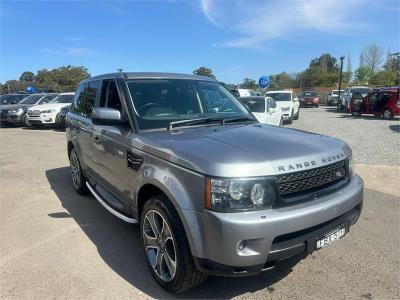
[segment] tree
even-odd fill
[[[318,58],[313,59],[310,63],[309,68],[313,68],[314,67],[319,68],[325,72],[337,72],[338,70],[337,59],[330,54],[328,53],[324,53]]]
[[[254,90],[258,88],[258,86],[256,80],[249,78],[245,78],[241,84],[240,85],[241,88],[251,89]]]
[[[79,82],[85,79],[90,77],[90,75],[85,67],[81,66],[77,67],[71,66],[64,66],[59,68],[51,70],[43,69],[38,71],[35,78],[35,84],[40,86],[49,91],[73,91],[76,87]]]
[[[360,59],[360,66],[364,66],[369,67],[369,68],[372,72],[372,73],[380,67],[382,63],[383,57],[383,51],[381,47],[377,44],[371,44],[371,45],[364,47],[361,52]]]
[[[369,83],[375,85],[385,85],[389,86],[397,84],[396,83],[396,73],[391,70],[382,70],[377,72],[376,72],[371,75]]]
[[[33,72],[27,71],[26,71],[22,73],[19,79],[20,81],[25,82],[33,82],[35,80],[35,76]]]
[[[355,79],[357,83],[362,84],[367,84],[372,74],[372,70],[367,66],[360,66],[355,72]]]
[[[193,73],[194,75],[205,76],[213,78],[216,78],[211,69],[206,67],[199,67],[199,68],[193,71]]]

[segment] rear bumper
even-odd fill
[[[348,227],[354,224],[361,212],[363,196],[363,180],[356,174],[349,183],[341,189],[317,199],[295,205],[267,210],[242,213],[218,213],[206,210],[201,213],[186,210],[182,211],[187,223],[191,225],[189,229],[192,237],[196,242],[192,251],[198,267],[202,272],[223,275],[236,276],[253,274],[268,268],[277,261],[298,254],[312,251],[311,242],[314,238],[340,225],[344,224]],[[242,250],[238,250],[238,245],[241,241],[245,241],[245,246]]]

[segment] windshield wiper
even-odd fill
[[[222,125],[224,125],[228,123],[241,122],[251,121],[256,122],[256,120],[248,117],[233,117],[231,118],[226,118],[222,120]]]
[[[199,118],[197,119],[191,119],[176,121],[170,122],[168,128],[169,131],[173,130],[173,128],[180,127],[197,125],[204,124],[212,123],[213,122],[217,122],[221,125],[225,124],[224,123],[224,119],[218,118]]]

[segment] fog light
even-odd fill
[[[238,250],[243,250],[245,248],[246,244],[246,242],[244,241],[239,241],[238,246],[237,245]]]

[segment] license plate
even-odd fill
[[[315,248],[317,250],[326,247],[343,237],[346,233],[346,228],[344,225],[328,233],[323,236],[316,239]]]

